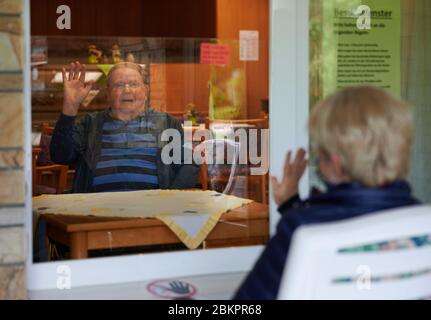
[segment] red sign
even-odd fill
[[[230,54],[228,45],[224,44],[201,43],[200,50],[200,63],[202,64],[225,65],[229,64],[229,56]]]

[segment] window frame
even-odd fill
[[[264,247],[260,246],[237,247],[229,248],[125,256],[91,259],[33,263],[32,245],[33,241],[32,229],[31,166],[31,132],[30,21],[30,0],[24,0],[24,37],[25,59],[24,77],[25,121],[25,162],[26,194],[25,205],[28,254],[26,262],[27,274],[27,287],[29,291],[57,289],[58,267],[66,265],[70,268],[71,288],[86,286],[103,285],[167,278],[226,273],[245,272],[250,270]],[[282,171],[286,150],[308,145],[308,133],[306,129],[308,114],[308,0],[270,0],[270,98],[271,104],[270,113],[270,172],[278,176]],[[270,235],[274,234],[279,215],[271,196],[272,192],[270,187]],[[303,197],[307,194],[308,182],[307,175],[300,184],[300,192]],[[171,261],[182,261],[172,265]]]

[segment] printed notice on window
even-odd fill
[[[201,43],[200,48],[200,64],[208,64],[224,66],[229,64],[230,54],[228,45],[224,44]]]
[[[259,32],[255,30],[239,30],[240,46],[240,61],[259,61]]]
[[[400,95],[400,82],[401,16],[400,0],[393,0],[389,1],[377,0],[357,1],[353,0],[324,0],[322,4],[323,15],[322,28],[322,51],[323,95],[326,96],[343,87],[355,85],[372,85],[387,89],[396,95]]]

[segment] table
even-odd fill
[[[162,222],[155,218],[109,218],[89,216],[76,216],[55,214],[44,214],[39,218],[46,221],[48,239],[53,240],[69,247],[71,259],[87,259],[89,250],[122,248],[151,245],[182,243],[178,237]],[[244,206],[224,213],[217,224],[209,234],[202,245],[203,248],[210,248],[230,246],[263,244],[267,241],[269,232],[268,213],[268,205],[254,202]]]

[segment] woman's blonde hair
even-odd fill
[[[143,83],[147,85],[148,79],[147,74],[145,68],[138,64],[130,62],[119,62],[114,65],[109,71],[107,77],[107,84],[109,88],[110,84],[110,83],[113,72],[119,69],[127,68],[132,69],[138,71],[142,78]]]
[[[352,180],[371,187],[378,186],[404,178],[408,174],[410,155],[410,150],[412,142],[412,115],[409,105],[379,88],[365,86],[345,88],[317,104],[312,111],[309,123],[311,138],[318,148],[326,154],[335,153],[340,159],[345,172]]]

